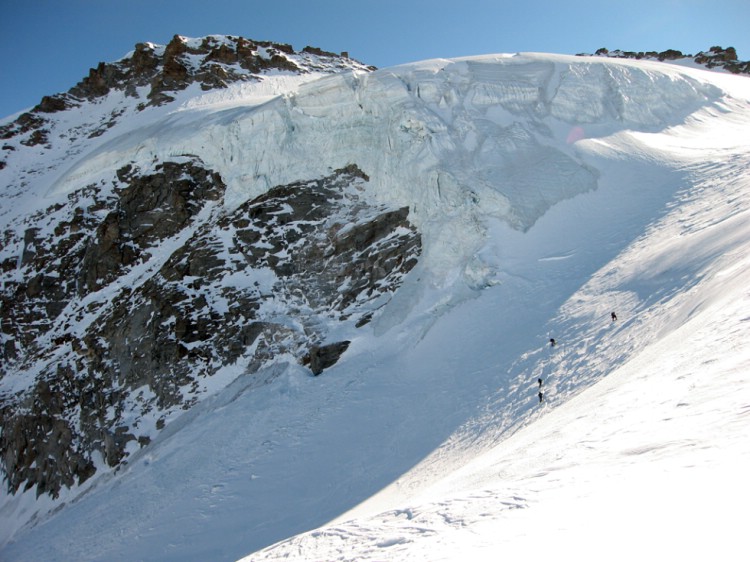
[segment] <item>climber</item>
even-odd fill
[[[550,338],[549,343],[550,341],[550,346],[553,347],[556,345],[556,340],[554,338]]]
[[[613,322],[617,320],[617,316],[615,312],[613,312],[615,311],[611,312],[611,318]]]
[[[539,402],[542,403],[543,401],[543,393],[540,391],[538,394]]]
[[[542,387],[543,383],[543,382],[542,378],[538,378],[538,384],[540,388]]]

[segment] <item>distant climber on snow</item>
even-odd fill
[[[542,403],[543,401],[543,393],[540,391],[538,394],[539,402]]]
[[[554,338],[550,338],[549,343],[550,341],[550,346],[553,347],[556,345],[556,340]]]
[[[542,378],[538,378],[538,384],[540,388],[542,387],[543,383],[543,382]]]
[[[613,312],[615,311],[611,312],[611,318],[613,322],[617,320],[617,316],[615,312]]]

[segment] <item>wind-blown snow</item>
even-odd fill
[[[50,187],[60,194],[117,163],[196,153],[228,181],[231,207],[275,184],[315,176],[353,161],[371,177],[371,198],[410,205],[425,239],[425,254],[378,320],[355,334],[343,360],[316,379],[286,357],[257,377],[243,377],[229,368],[220,375],[235,382],[173,422],[120,473],[98,480],[87,493],[34,527],[20,530],[1,552],[3,560],[233,560],[256,551],[248,560],[447,560],[566,554],[584,559],[644,557],[741,559],[744,550],[741,508],[747,501],[750,347],[746,339],[750,293],[750,151],[750,83],[747,79],[636,61],[597,60],[534,54],[431,61],[378,71],[325,78],[259,106],[225,109],[197,104],[166,116],[149,130],[139,129],[103,144]],[[23,497],[7,501],[0,514],[5,523],[28,507]],[[544,403],[539,405],[537,379],[543,378]]]

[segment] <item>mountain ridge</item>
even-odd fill
[[[141,101],[134,105],[136,112],[174,102],[176,94],[195,83],[204,91],[225,88],[232,83],[258,80],[271,71],[304,74],[314,72],[334,72],[346,69],[373,70],[353,59],[309,46],[297,52],[290,45],[265,41],[256,41],[236,36],[213,35],[195,39],[175,35],[168,44],[138,43],[132,52],[113,63],[100,62],[89,74],[66,92],[44,96],[38,104],[12,121],[0,126],[0,140],[18,139],[21,144],[31,146],[47,144],[54,125],[53,114],[80,107],[87,102],[97,102],[116,90],[128,97]],[[115,124],[122,115],[122,110],[114,110],[110,115],[101,117],[99,124],[89,126],[85,132],[88,136],[98,136]]]

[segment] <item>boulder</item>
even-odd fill
[[[314,345],[310,348],[309,355],[309,365],[313,375],[317,376],[322,373],[324,369],[328,368],[337,363],[342,354],[347,350],[351,342],[349,341],[343,341],[324,345]]]

